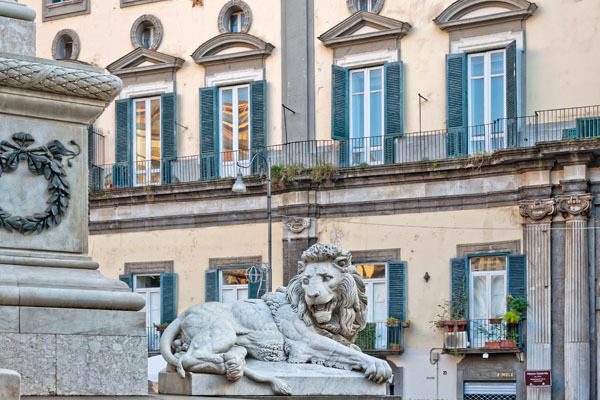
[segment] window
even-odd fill
[[[368,300],[368,309],[367,322],[385,322],[388,316],[387,313],[387,288],[386,273],[387,263],[362,263],[356,265],[357,270],[362,277],[365,284],[367,298]]]
[[[155,29],[153,24],[146,23],[142,25],[141,38],[141,43],[143,48],[147,48],[148,49],[152,48],[153,42],[154,44],[154,33]]]
[[[481,319],[500,318],[506,313],[507,281],[507,260],[506,256],[476,256],[469,258],[470,270],[469,296],[470,314],[473,319]]]
[[[161,184],[161,104],[160,97],[152,97],[154,98],[138,99],[134,100],[134,129],[135,135],[134,152],[134,169],[135,185]]]
[[[227,304],[231,304],[239,300],[259,298],[268,291],[269,274],[268,270],[259,265],[230,265],[208,270],[205,274],[205,302],[222,302]]]
[[[224,176],[234,176],[237,172],[237,168],[235,164],[240,161],[249,161],[250,155],[250,134],[251,136],[249,121],[250,106],[249,97],[249,85],[242,85],[233,87],[221,88],[220,93],[221,104],[220,108],[221,148]],[[247,172],[248,168],[243,170]]]
[[[355,165],[363,163],[372,164],[383,164],[383,152],[382,141],[384,117],[383,94],[383,67],[375,67],[350,71],[351,94],[350,119],[351,165]]]
[[[218,28],[221,33],[246,33],[249,31],[252,20],[252,13],[250,8],[243,0],[229,0],[221,9],[218,18]]]
[[[162,39],[163,31],[162,24],[159,19],[152,15],[141,15],[133,24],[130,33],[130,38],[134,48],[139,48],[139,47],[153,50],[157,50]]]
[[[469,126],[470,142],[469,147],[471,153],[478,153],[500,149],[506,147],[505,120],[506,111],[505,59],[505,49],[468,55],[468,84]]]
[[[78,58],[80,49],[80,40],[78,34],[74,30],[68,29],[63,29],[57,33],[52,43],[52,54],[54,59],[59,60],[75,60]]]
[[[88,14],[90,13],[90,0],[43,0],[42,11],[42,21],[46,21],[70,17],[79,15]]]
[[[357,4],[357,8],[359,11],[363,11],[372,12],[375,8],[377,1],[378,0],[356,0]]]
[[[161,308],[160,289],[160,275],[134,275],[134,286],[133,291],[140,294],[145,297],[146,301],[144,308],[141,311],[146,313],[146,326],[151,328],[156,324],[160,324],[160,312]]]
[[[384,4],[384,0],[347,0],[347,5],[349,9],[352,13],[363,11],[378,14],[380,13],[382,9]]]
[[[248,299],[248,278],[246,273],[247,269],[225,269],[221,271],[220,298],[221,303],[231,304],[239,300]]]
[[[244,25],[245,16],[243,12],[241,11],[234,11],[236,12],[232,12],[229,18],[229,32],[242,32],[242,28]]]

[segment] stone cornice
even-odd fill
[[[368,12],[361,11],[353,14],[318,37],[326,47],[337,47],[391,38],[400,38],[406,35],[411,28],[411,24],[401,21]],[[354,34],[364,26],[372,27],[376,31],[360,34]]]
[[[556,211],[555,199],[544,199],[542,200],[525,200],[520,202],[519,209],[520,215],[523,217],[526,224],[535,223],[550,223]]]
[[[167,71],[176,71],[182,66],[185,61],[180,58],[162,53],[153,50],[140,47],[123,56],[106,67],[108,71],[117,76],[122,77],[133,75],[161,73]],[[148,61],[151,65],[141,65]]]
[[[590,215],[593,198],[593,195],[588,193],[581,193],[579,194],[574,194],[557,196],[557,205],[558,209],[563,215],[563,216],[567,221],[575,219],[582,219],[587,220]]]
[[[270,55],[275,47],[271,44],[266,42],[255,36],[245,33],[225,33],[210,39],[202,44],[193,52],[191,56],[197,64],[206,65],[216,64],[226,62],[238,61],[252,59],[261,59]],[[233,48],[246,48],[247,50],[240,51],[233,53],[228,53],[222,54],[222,51],[227,50]]]
[[[122,87],[122,82],[118,77],[107,74],[99,68],[66,62],[54,61],[39,58],[0,53],[0,86],[10,87],[91,99],[101,100],[110,102],[117,96]]]
[[[468,28],[514,20],[523,20],[528,18],[537,10],[537,5],[526,0],[458,0],[453,3],[434,19],[434,22],[443,30],[449,31]],[[479,16],[468,18],[461,18],[466,14],[489,6],[500,7],[506,8],[506,11],[492,14]]]

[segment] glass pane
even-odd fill
[[[160,276],[158,275],[154,275],[150,276],[135,276],[136,282],[136,289],[156,288],[160,288]]]
[[[484,56],[482,55],[480,56],[474,56],[470,57],[470,77],[482,77],[484,74]]]
[[[223,161],[232,161],[233,139],[233,93],[231,89],[222,90],[222,108],[221,112],[222,126],[222,149],[225,153],[223,155]]]
[[[372,304],[372,312],[373,320],[369,322],[381,322],[386,320],[387,316],[387,286],[385,282],[381,282],[377,283],[373,283],[373,294],[372,298],[368,298],[369,303],[367,304]]]
[[[146,160],[146,114],[145,101],[142,100],[135,103],[136,107],[136,155],[135,162],[142,162]],[[143,169],[143,165],[138,165],[138,167]]]
[[[151,160],[160,160],[161,155],[160,153],[161,149],[160,136],[160,124],[161,120],[160,109],[160,99],[152,99],[151,102]],[[153,167],[155,165],[153,162]],[[155,164],[158,166],[160,164]]]
[[[352,117],[351,115],[352,121],[351,138],[360,138],[364,137],[364,94],[356,94],[352,96],[352,111],[351,109]],[[363,145],[361,141],[356,141],[352,146],[362,146]]]
[[[377,0],[371,0],[371,2],[370,7],[371,7],[369,11],[370,11],[374,10],[377,2]]]
[[[150,316],[150,326],[154,326],[154,324],[160,324],[160,292],[151,292],[149,297],[150,303],[150,308],[149,306],[150,313],[149,318]]]
[[[229,27],[229,31],[232,32],[239,32],[239,21],[238,23],[239,14],[235,13],[230,16]]]
[[[486,284],[486,276],[473,276],[473,291],[472,295],[473,307],[473,319],[481,319],[488,318],[488,305],[489,297],[487,293]]]
[[[504,118],[505,101],[504,98],[504,76],[491,77],[491,115],[492,121],[496,121],[498,119]]]
[[[223,284],[228,285],[235,285],[244,284],[244,285],[248,284],[248,280],[246,274],[246,269],[228,269],[222,271]]]
[[[378,91],[382,90],[382,71],[379,67],[378,69],[375,69],[371,70],[369,75],[370,81],[370,91]]]
[[[238,288],[237,293],[237,299],[239,300],[243,300],[248,299],[248,291],[247,287],[245,288]]]
[[[366,279],[379,279],[377,278],[385,279],[385,270],[386,264],[380,263],[377,264],[373,263],[363,263],[355,265],[359,274]]]
[[[237,299],[237,294],[235,289],[231,288],[223,288],[221,291],[222,303],[229,304],[230,304],[234,303]]]
[[[383,107],[383,96],[382,92],[378,92],[374,93],[371,93],[370,102],[370,122],[369,120],[370,129],[369,136],[381,136],[383,133],[383,117],[382,113]]]
[[[505,313],[506,309],[505,277],[504,274],[491,275],[491,318],[499,318]]]
[[[370,11],[369,8],[369,0],[357,0],[357,9],[360,11]]]
[[[364,89],[364,71],[354,71],[352,72],[351,73],[351,77],[352,93],[354,94],[359,93],[363,93]]]
[[[491,56],[491,74],[503,74],[504,72],[505,65],[504,60],[504,52],[498,52],[496,53],[492,53]]]
[[[484,79],[471,79],[471,91],[469,101],[471,104],[471,118],[470,125],[480,125],[485,123],[484,100]]]
[[[470,257],[471,270],[472,272],[491,271],[502,271],[506,270],[506,256],[479,256],[475,257]]]
[[[243,87],[238,89],[238,141],[239,159],[243,160],[248,159],[250,146],[249,141],[249,92],[248,87]]]

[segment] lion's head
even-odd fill
[[[357,334],[366,324],[367,301],[364,284],[356,269],[351,262],[351,253],[336,246],[317,243],[303,253],[298,264],[298,273],[289,283],[287,290],[287,297],[293,309],[308,326],[314,325],[321,334],[348,345],[352,343]]]

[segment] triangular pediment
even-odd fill
[[[136,48],[136,49],[115,61],[106,67],[108,71],[117,76],[129,74],[153,73],[156,72],[173,71],[179,69],[184,62],[183,59],[158,52],[154,50],[142,48]]]
[[[336,47],[369,41],[378,40],[390,37],[402,37],[410,30],[411,25],[405,22],[375,14],[367,12],[357,12],[324,33],[318,38],[328,47]]]
[[[229,61],[234,61],[267,57],[275,47],[271,44],[266,42],[255,36],[245,33],[225,33],[210,39],[199,46],[191,56],[196,63],[204,65]]]
[[[458,0],[453,3],[444,10],[434,21],[443,30],[452,30],[469,28],[514,20],[524,20],[531,16],[537,8],[537,5],[526,0]]]

